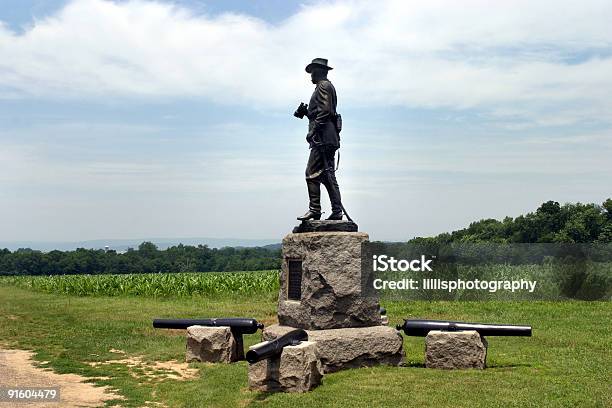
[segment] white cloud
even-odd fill
[[[250,104],[263,108],[292,105],[297,96],[308,92],[309,86],[303,66],[313,56],[326,56],[337,69],[333,74],[346,105],[358,105],[503,109],[511,107],[527,118],[534,110],[554,122],[582,107],[574,121],[595,118],[612,120],[612,103],[606,92],[612,88],[612,25],[612,3],[608,1],[465,1],[387,1],[383,2],[343,1],[307,6],[276,26],[250,16],[234,14],[198,15],[172,4],[140,0],[116,3],[106,0],[74,0],[54,16],[39,21],[20,35],[0,25],[0,97],[30,96],[50,98],[70,98],[137,97],[141,98],[200,97],[223,103]]]

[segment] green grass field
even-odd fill
[[[422,338],[405,338],[406,363],[404,367],[380,367],[349,370],[326,375],[321,386],[306,394],[268,394],[247,391],[247,365],[244,361],[229,365],[191,364],[200,371],[196,378],[184,381],[166,379],[159,381],[136,377],[122,364],[92,367],[89,363],[124,357],[109,350],[124,350],[127,356],[140,356],[149,362],[184,358],[185,333],[152,329],[150,321],[155,317],[222,317],[237,316],[254,317],[266,324],[275,323],[277,287],[274,282],[254,289],[244,277],[265,280],[265,275],[248,275],[227,275],[228,279],[242,281],[242,285],[226,284],[224,291],[203,291],[187,296],[173,296],[167,285],[160,290],[164,293],[119,291],[120,296],[101,296],[107,292],[83,291],[82,295],[95,292],[98,296],[79,296],[61,293],[60,285],[39,286],[26,282],[27,278],[0,278],[0,342],[5,347],[35,350],[37,359],[58,372],[110,378],[93,380],[96,384],[112,386],[128,399],[120,405],[138,407],[150,400],[171,407],[231,407],[236,406],[305,407],[328,406],[372,407],[385,406],[450,407],[612,407],[612,304],[608,302],[385,302],[392,325],[406,317],[461,320],[533,325],[533,338],[489,338],[488,370],[448,371],[423,369],[424,345]],[[259,341],[259,335],[249,335],[244,339],[247,346]],[[193,279],[224,279],[217,274],[199,274],[204,276]],[[76,288],[79,277],[64,277],[73,280]]]

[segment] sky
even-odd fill
[[[454,230],[480,219],[516,216],[534,210],[544,201],[600,203],[611,196],[612,148],[612,1],[381,1],[302,1],[0,0],[0,241],[72,241],[107,238],[194,237],[281,239],[308,208],[304,172],[308,151],[305,138],[307,123],[291,116],[300,101],[308,102],[313,86],[303,67],[315,57],[328,58],[343,120],[341,159],[337,175],[346,208],[361,228],[376,240],[402,240]],[[329,215],[329,202],[323,193],[323,208]]]

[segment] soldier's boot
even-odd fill
[[[332,213],[326,220],[342,220],[343,214],[340,191],[335,175],[334,171],[330,170],[324,179],[323,182],[329,195],[332,209]]]
[[[312,180],[308,179],[307,181],[306,179],[309,197],[309,210],[303,215],[297,218],[298,220],[303,221],[311,219],[315,220],[319,220],[321,217],[321,207],[320,198],[321,194],[320,189],[320,182],[317,180]]]

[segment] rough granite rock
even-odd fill
[[[287,392],[306,392],[318,386],[321,382],[322,375],[321,364],[317,354],[317,348],[315,343],[311,341],[304,341],[297,345],[284,347],[280,356],[260,361],[249,365],[248,370],[248,375],[249,389],[254,390],[268,392],[280,391]]]
[[[361,245],[368,240],[368,234],[359,232],[310,232],[304,233],[288,234],[283,240],[282,254],[283,258],[279,293],[278,316],[280,324],[305,329],[324,329],[375,326],[381,324],[378,299],[371,285],[371,276],[362,276],[361,263]],[[301,300],[288,300],[288,260],[302,260]]]
[[[248,365],[248,381],[249,389],[254,391],[271,392],[283,391],[279,380],[280,356],[267,359]],[[260,344],[257,344],[252,347],[258,346]]]
[[[323,372],[328,373],[338,371],[343,369],[377,365],[381,364],[397,366],[402,362],[404,356],[403,347],[403,339],[400,333],[393,328],[386,326],[372,326],[374,327],[351,328],[320,330],[307,330],[309,341],[314,341],[317,346],[317,352],[322,365]],[[262,340],[269,341],[281,336],[294,329],[293,327],[277,325],[272,325],[265,328],[262,334]]]
[[[317,232],[328,232],[333,231],[354,232],[358,232],[358,226],[354,222],[341,220],[307,220],[304,221],[293,229],[292,233]]]
[[[223,362],[228,363],[240,360],[243,355],[242,344],[234,338],[229,327],[219,327],[189,326],[187,330],[186,361],[189,362],[195,361],[202,362]]]
[[[484,369],[486,364],[487,344],[486,340],[476,331],[460,331],[456,332],[434,331],[430,331],[426,337],[425,342],[426,346],[425,361],[426,368],[457,369],[462,369],[471,368]]]

